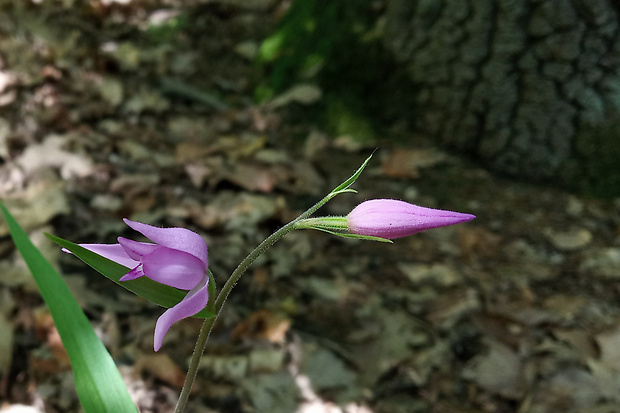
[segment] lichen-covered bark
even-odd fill
[[[620,50],[619,25],[620,1],[611,0],[388,0],[386,43],[397,57],[405,61],[418,91],[415,120],[418,128],[454,148],[474,153],[494,168],[513,175],[555,180],[583,188],[605,188],[617,186],[620,195]]]

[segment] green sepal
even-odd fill
[[[325,217],[319,217],[303,219],[296,222],[294,227],[297,229],[313,229],[323,231],[340,237],[352,239],[359,239],[383,242],[392,243],[392,241],[388,239],[380,237],[361,235],[348,232],[348,218],[343,216],[327,216]]]
[[[48,238],[62,247],[68,250],[85,263],[106,277],[122,287],[147,300],[166,308],[172,307],[180,302],[185,296],[187,292],[162,284],[156,282],[146,277],[141,277],[137,279],[120,282],[120,278],[127,273],[131,269],[84,248],[79,245],[47,233],[44,233]],[[193,317],[202,318],[210,318],[214,316],[214,313],[203,309]]]
[[[295,223],[295,229],[324,229],[341,232],[342,231],[348,231],[348,221],[347,217],[341,216],[326,216],[322,217],[317,217],[304,219],[300,220]]]
[[[215,302],[217,297],[216,293],[217,289],[214,275],[210,269],[207,269],[207,273],[209,278],[208,291],[209,296],[207,305],[206,309],[213,314],[215,314]]]
[[[344,233],[330,230],[325,228],[317,227],[313,227],[311,228],[322,231],[334,235],[344,238],[353,239],[358,239],[374,241],[382,242],[387,243],[393,243],[393,241],[389,239],[378,237],[361,235],[349,233]]]

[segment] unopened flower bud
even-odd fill
[[[351,233],[388,239],[393,239],[408,236],[424,230],[466,222],[476,218],[471,214],[422,207],[398,200],[390,199],[376,199],[362,202],[348,214],[348,228]]]

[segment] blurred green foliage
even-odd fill
[[[157,23],[153,23],[148,26],[145,32],[148,39],[155,44],[160,44],[171,43],[177,35],[187,29],[189,25],[189,16],[185,13],[179,13],[168,18],[162,19],[162,21]]]
[[[411,86],[408,78],[395,64],[391,55],[383,48],[377,23],[381,10],[377,9],[376,2],[365,0],[294,0],[274,33],[261,44],[257,61],[266,73],[266,80],[256,88],[255,97],[257,101],[264,101],[300,82],[316,83],[323,92],[323,99],[311,110],[304,108],[303,116],[319,122],[331,133],[338,135],[348,134],[362,141],[373,140],[378,130],[396,116],[401,116],[403,108],[412,106],[413,102],[393,101],[395,93],[406,98],[414,94],[401,93]]]

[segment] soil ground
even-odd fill
[[[471,223],[425,232],[387,244],[340,239],[324,233],[301,231],[290,234],[257,261],[232,292],[208,345],[188,412],[398,413],[407,412],[620,412],[620,203],[585,198],[556,189],[503,179],[395,124],[383,138],[366,146],[347,136],[330,136],[321,125],[299,120],[308,103],[321,105],[316,87],[304,85],[267,103],[254,104],[252,91],[262,75],[250,60],[263,39],[272,32],[286,5],[267,0],[190,2],[101,0],[86,3],[70,1],[0,2],[0,197],[50,261],[58,267],[119,366],[141,412],[171,412],[174,406],[201,322],[193,318],[173,325],[159,353],[152,352],[154,322],[163,310],[112,284],[42,237],[43,230],[76,242],[115,242],[117,236],[140,238],[122,223],[123,216],[156,225],[188,227],[204,236],[209,246],[210,266],[221,286],[237,263],[266,236],[302,212],[350,175],[376,147],[374,158],[355,186],[359,193],[336,196],[319,214],[345,215],[365,198],[397,198],[421,205],[477,214]],[[0,400],[7,411],[23,404],[43,413],[80,411],[67,358],[47,310],[3,223],[0,227]]]

